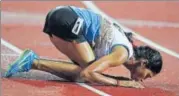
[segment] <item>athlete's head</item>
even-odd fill
[[[134,57],[132,61],[134,66],[130,71],[131,71],[131,78],[135,80],[143,80],[147,78],[150,78],[159,73],[160,73],[160,72],[162,68],[162,57],[160,53],[156,50],[148,46],[141,46],[137,47],[134,47]]]
[[[156,50],[148,46],[136,46],[133,41],[133,34],[130,32],[125,32],[125,34],[126,36],[133,46],[134,52],[134,56],[130,61],[129,59],[128,66],[125,67],[128,67],[131,72],[131,78],[138,81],[141,80],[143,80],[147,78],[150,78],[159,73],[160,73],[160,72],[162,68],[162,57],[160,53]],[[130,65],[131,63],[131,67]]]

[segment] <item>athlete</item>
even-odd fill
[[[72,81],[78,82],[78,80],[82,80],[85,82],[97,83],[106,85],[121,86],[139,88],[144,88],[139,82],[145,79],[150,78],[161,72],[162,66],[162,58],[160,53],[156,50],[148,46],[134,46],[131,33],[127,33],[119,26],[111,21],[108,20],[101,15],[90,10],[73,6],[59,6],[49,11],[46,17],[45,25],[43,31],[48,34],[51,41],[55,46],[58,50],[70,58],[74,62],[72,63],[64,62],[42,59],[33,51],[29,49],[25,50],[17,60],[11,64],[5,75],[7,78],[18,72],[24,72],[33,69],[49,72],[56,75],[61,76],[66,79]],[[113,67],[120,66],[123,65],[130,71],[131,75],[131,80],[120,80],[104,75],[103,72],[107,69]]]

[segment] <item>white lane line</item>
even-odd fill
[[[146,20],[148,21],[144,20],[139,20],[125,19],[116,19],[116,21],[120,22],[122,24],[130,26],[142,27],[146,26],[151,28],[152,27],[163,28],[164,27],[175,28],[179,28],[179,21],[178,23],[174,23],[161,21],[152,21]]]
[[[16,12],[12,12],[2,11],[1,13],[1,17],[2,19],[1,20],[2,24],[9,24],[9,23],[13,24],[17,24],[32,25],[43,25],[45,20],[45,16],[46,16],[45,14],[29,13]],[[144,26],[152,28],[152,27],[161,28],[167,28],[165,27],[172,28],[179,28],[179,23],[168,22],[158,21],[152,21],[140,20],[124,19],[120,18],[116,18],[116,21],[119,21],[121,24],[129,26],[140,27],[144,27]]]
[[[101,96],[111,96],[111,95],[104,92],[95,88],[84,83],[75,83],[95,93],[100,95]],[[13,45],[1,38],[1,44],[5,46],[19,54],[21,54],[23,51],[15,46]]]
[[[88,8],[89,8],[97,13],[98,13],[111,20],[111,21],[116,23],[120,26],[127,32],[132,32],[133,33],[135,38],[149,45],[154,47],[159,50],[168,54],[179,59],[179,54],[175,52],[160,45],[142,36],[138,34],[132,30],[122,25],[111,17],[106,14],[102,11],[91,1],[82,1],[83,4]]]
[[[5,46],[19,54],[23,53],[22,52],[22,50],[13,45],[9,43],[3,39],[1,37],[1,45],[5,45]]]
[[[33,25],[37,26],[42,25],[45,23],[45,14],[38,14],[34,13],[36,14],[30,13],[25,13],[19,12],[21,13],[17,12],[10,12],[2,11],[1,14],[1,24],[20,24],[29,25]]]

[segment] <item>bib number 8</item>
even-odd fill
[[[72,33],[75,33],[73,34],[78,35],[83,24],[83,22],[84,20],[80,18],[78,18],[75,23],[74,27],[72,29]]]

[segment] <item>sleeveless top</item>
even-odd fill
[[[133,53],[133,49],[132,45],[128,39],[127,38],[123,30],[120,30],[117,28],[109,21],[105,18],[89,9],[74,7],[76,6],[70,6],[75,13],[81,18],[84,19],[84,23],[83,28],[86,30],[83,33],[84,36],[94,50],[95,56],[96,54],[97,59],[103,56],[107,55],[111,53],[113,48],[116,46],[123,46],[127,49],[129,58],[132,57]]]

